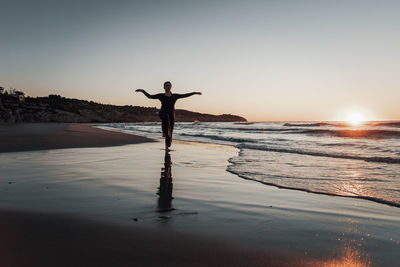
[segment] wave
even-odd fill
[[[288,149],[273,147],[264,146],[258,145],[244,144],[243,143],[235,146],[240,149],[248,149],[268,151],[275,152],[286,153],[306,155],[322,157],[326,157],[335,158],[345,159],[362,160],[368,162],[386,163],[393,164],[400,164],[400,158],[384,157],[371,157],[363,156],[348,154],[338,154],[321,152],[315,151],[311,151],[295,149]]]
[[[230,137],[226,137],[218,135],[197,134],[193,134],[182,133],[178,134],[181,136],[196,137],[207,138],[220,141],[225,141],[237,143],[257,143],[258,141],[258,140],[243,138]]]
[[[395,130],[367,129],[317,129],[293,128],[258,128],[254,127],[252,128],[226,127],[223,128],[218,128],[227,131],[232,131],[254,133],[252,132],[266,133],[270,132],[271,133],[294,134],[305,134],[317,136],[325,135],[338,137],[355,138],[368,138],[372,139],[393,138],[400,138],[400,130]]]
[[[225,130],[230,130],[248,132],[284,132],[299,131],[303,129],[299,128],[289,128],[291,129],[285,128],[246,128],[230,127],[227,127],[223,128],[219,128]]]
[[[333,126],[332,124],[328,123],[318,122],[320,123],[284,123],[283,126],[290,127],[312,127],[329,126]]]
[[[253,122],[235,122],[232,124],[237,125],[251,125],[255,123]]]
[[[392,122],[373,122],[367,123],[367,125],[376,126],[380,126],[391,127],[400,128],[400,122],[396,122],[390,121]]]
[[[363,145],[352,143],[322,143],[318,144],[319,146],[332,147],[357,147],[355,146],[359,147],[361,146],[365,147],[367,146]]]
[[[106,125],[96,125],[96,127],[107,130],[111,130],[125,133],[132,134],[153,134],[153,135],[157,134],[161,134],[161,129],[151,129],[147,130],[133,127],[129,126],[125,127],[112,126]]]
[[[289,133],[303,134],[318,135],[327,135],[339,137],[360,138],[370,138],[374,139],[387,138],[400,138],[400,131],[394,130],[383,130],[361,129],[355,129],[341,130],[319,129],[309,129],[305,130],[300,130]]]
[[[399,203],[395,201],[376,197],[360,195],[355,196],[353,195],[344,195],[335,193],[318,191],[313,190],[306,188],[293,187],[281,185],[256,179],[251,178],[239,172],[233,170],[228,165],[227,171],[244,179],[254,181],[266,185],[274,186],[281,189],[286,189],[306,192],[310,193],[326,195],[331,196],[345,197],[349,198],[362,199],[372,201],[378,203],[400,208],[400,203]],[[232,163],[231,158],[228,162]]]
[[[325,122],[319,122],[315,123],[284,123],[283,126],[288,127],[320,127],[325,126],[342,127],[350,127],[350,125],[345,123],[339,122],[329,122],[331,123]]]

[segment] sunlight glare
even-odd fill
[[[365,121],[365,120],[364,116],[360,113],[356,112],[352,112],[354,113],[349,114],[345,120],[347,122],[353,126],[357,126],[361,124],[361,123]]]

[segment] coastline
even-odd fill
[[[0,125],[0,153],[55,149],[91,147],[98,147],[115,146],[129,144],[133,144],[145,142],[152,142],[153,140],[145,137],[117,132],[108,131],[91,126],[87,124],[67,123],[24,123],[22,124]]]
[[[400,234],[398,228],[400,221],[400,211],[396,208],[359,199],[350,199],[275,188],[255,182],[242,179],[226,171],[227,159],[238,152],[235,148],[226,146],[175,141],[170,155],[172,179],[171,190],[166,202],[162,203],[160,189],[165,186],[162,175],[168,165],[166,156],[159,142],[109,147],[75,148],[0,154],[2,176],[0,187],[0,215],[5,223],[10,222],[4,232],[9,234],[13,233],[19,244],[10,242],[2,247],[3,256],[18,255],[21,246],[34,254],[25,256],[51,266],[57,259],[37,251],[54,246],[54,255],[74,255],[71,260],[82,261],[82,265],[98,266],[97,256],[104,259],[104,266],[112,264],[123,266],[136,260],[138,265],[157,266],[168,264],[182,266],[196,265],[223,266],[329,266],[334,263],[348,263],[352,266],[394,266],[399,263],[395,253],[400,246]]]

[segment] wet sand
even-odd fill
[[[276,188],[242,179],[226,171],[227,159],[237,153],[237,149],[227,146],[180,142],[174,142],[172,151],[166,155],[161,142],[154,142],[112,147],[78,148],[8,153],[0,153],[0,193],[0,232],[4,241],[0,248],[2,266],[173,266],[396,266],[400,264],[397,254],[400,247],[400,212],[398,208],[362,200],[319,195]]]
[[[0,211],[0,231],[2,238],[0,258],[1,266],[291,266],[296,265],[305,266],[298,256],[251,249],[243,249],[221,242],[160,229],[154,229],[150,230],[145,228],[110,224],[62,215],[8,211]]]
[[[89,147],[96,147],[113,146],[153,141],[151,139],[140,136],[108,131],[97,128],[84,124],[50,123],[31,123],[28,124],[0,125],[0,152],[14,152],[21,151],[42,150],[68,148]]]

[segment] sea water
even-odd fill
[[[203,123],[175,123],[173,139],[180,140],[212,143],[236,146],[239,150],[238,155],[229,159],[228,171],[242,178],[256,181],[267,185],[271,185],[289,189],[300,190],[315,193],[360,198],[400,207],[400,122],[367,122],[357,126],[341,122],[267,122],[239,123],[205,122]],[[124,132],[152,137],[161,137],[161,123],[114,123],[112,124],[100,124],[99,126]]]

